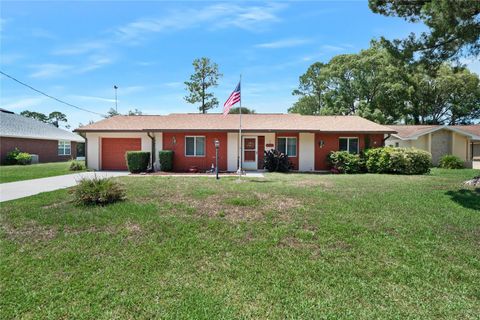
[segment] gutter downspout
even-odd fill
[[[151,135],[151,132],[147,132],[147,134],[151,139],[152,143],[151,148],[151,171],[155,171],[155,170],[154,166],[156,157],[155,156],[155,134]]]
[[[391,136],[391,134],[388,134],[383,140],[383,146],[385,146],[385,144],[386,140],[390,138]]]
[[[86,134],[86,133],[79,132],[77,133],[85,139],[85,167],[88,168],[88,155],[87,157],[88,151],[88,140]]]

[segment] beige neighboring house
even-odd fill
[[[440,158],[445,155],[450,154],[457,156],[465,162],[465,166],[480,169],[480,125],[460,125],[456,126],[436,125],[391,125],[389,127],[396,131],[396,134],[391,134],[385,141],[385,146],[402,147],[412,147],[428,151],[432,154],[432,160],[434,165],[438,165]]]

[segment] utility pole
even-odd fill
[[[113,87],[115,91],[115,111],[118,112],[117,97],[117,92],[118,86],[114,85]]]

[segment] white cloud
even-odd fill
[[[225,3],[208,6],[201,9],[184,9],[180,11],[174,11],[163,17],[157,18],[143,18],[127,24],[116,29],[116,34],[119,41],[132,40],[137,40],[142,36],[151,33],[168,32],[186,29],[202,25],[206,25],[211,28],[220,28],[235,27],[250,30],[257,30],[272,22],[280,21],[276,13],[286,6],[272,3],[262,6],[241,6],[231,3]]]
[[[91,101],[96,101],[114,103],[115,101],[115,99],[111,98],[106,98],[94,96],[78,95],[70,95],[69,97],[73,99],[77,99]]]
[[[108,41],[87,41],[83,42],[80,42],[69,46],[65,46],[60,48],[53,51],[53,54],[58,55],[79,55],[88,53],[104,49],[106,49],[108,45]]]
[[[24,56],[23,54],[11,53],[2,53],[0,56],[0,61],[2,65],[7,65],[16,63],[17,61],[22,59]]]
[[[12,102],[8,102],[2,105],[2,108],[9,110],[20,109],[26,109],[34,107],[39,105],[43,103],[46,99],[45,97],[37,97],[35,98],[12,98],[8,99]]]
[[[345,51],[347,49],[343,46],[329,45],[324,45],[320,48],[326,51],[330,51],[335,52]]]
[[[95,56],[90,56],[86,64],[76,69],[76,72],[80,73],[84,73],[98,69],[106,65],[113,63],[113,59],[110,58],[105,56],[99,55],[93,55]]]
[[[294,47],[306,44],[312,41],[308,39],[294,38],[288,38],[290,39],[285,39],[271,42],[263,43],[254,46],[260,48],[273,49],[293,47]]]
[[[56,77],[64,74],[64,73],[73,69],[73,66],[69,65],[58,64],[50,63],[46,63],[44,64],[34,65],[31,67],[35,70],[34,71],[30,76],[30,77],[35,78],[47,78]]]

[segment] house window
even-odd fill
[[[203,136],[189,136],[185,137],[185,155],[194,157],[195,156],[205,156],[205,137]]]
[[[354,154],[359,153],[359,142],[358,138],[339,138],[339,150],[342,151],[347,151]]]
[[[58,141],[58,155],[60,156],[71,155],[71,142],[69,141],[65,141],[62,140]]]
[[[277,143],[277,150],[280,152],[285,154],[290,157],[296,157],[297,155],[297,138],[295,137],[279,137]]]
[[[397,147],[399,147],[399,142],[395,142],[395,147],[399,148]]]

